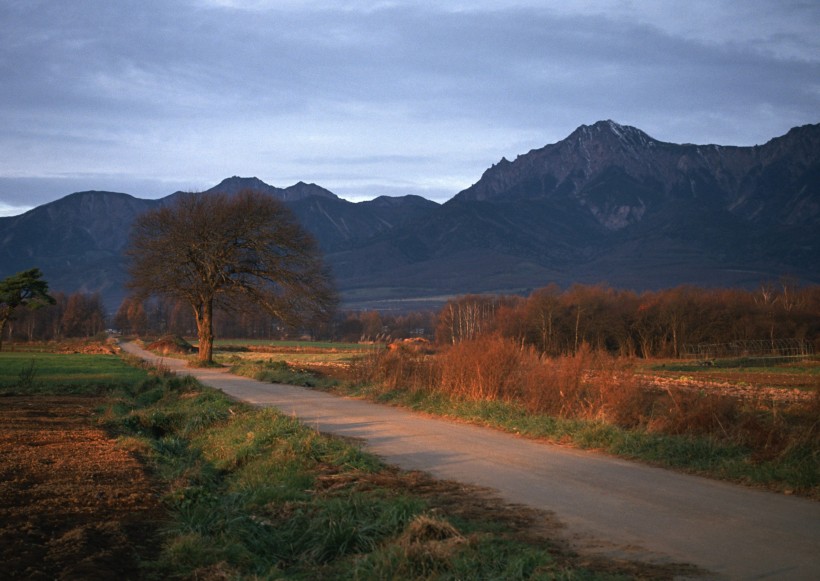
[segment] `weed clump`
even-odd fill
[[[25,391],[31,390],[33,388],[37,374],[37,364],[35,359],[31,359],[28,365],[22,367],[19,372],[17,386],[20,390]]]
[[[452,568],[454,558],[467,540],[452,524],[445,520],[427,515],[419,515],[410,522],[400,537],[397,544],[403,551],[409,567],[419,576],[423,577]]]

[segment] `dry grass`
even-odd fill
[[[498,335],[486,335],[442,349],[436,355],[396,349],[370,358],[361,366],[360,375],[390,390],[439,393],[455,399],[474,401],[500,401],[522,405],[531,413],[574,419],[601,421],[620,427],[670,435],[708,436],[728,443],[749,447],[762,459],[786,453],[798,446],[817,449],[820,445],[820,387],[815,387],[815,396],[798,401],[778,401],[763,397],[752,399],[735,397],[716,392],[653,384],[650,377],[636,372],[630,360],[594,351],[583,344],[575,354],[549,358],[529,347]]]

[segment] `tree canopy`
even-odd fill
[[[17,308],[23,306],[34,308],[47,304],[54,304],[55,300],[48,294],[48,283],[42,279],[42,272],[37,268],[32,268],[0,280],[0,352],[2,348],[3,334],[8,321],[12,319]]]
[[[331,278],[314,241],[281,202],[263,193],[246,190],[230,196],[218,193],[180,193],[172,203],[144,213],[135,221],[128,250],[130,280],[128,285],[139,299],[154,295],[182,300],[193,308],[198,330],[201,362],[212,362],[214,308],[237,310],[253,304],[260,306],[286,324],[297,324],[331,317],[337,301]]]

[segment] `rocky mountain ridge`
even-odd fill
[[[356,307],[402,308],[437,302],[447,296],[472,292],[526,292],[555,281],[563,285],[601,282],[637,290],[687,284],[710,286],[750,286],[785,275],[820,284],[820,125],[801,126],[760,146],[748,147],[665,143],[638,129],[607,121],[579,127],[565,139],[492,166],[474,184],[441,205],[414,195],[352,203],[317,185],[300,182],[287,188],[273,187],[255,178],[230,177],[210,190],[231,194],[249,187],[283,200],[318,240],[336,276],[345,304]],[[0,278],[32,266],[41,267],[54,290],[100,291],[112,310],[123,296],[124,270],[122,256],[131,222],[140,212],[175,199],[147,200],[121,193],[91,191],[72,194],[19,216],[0,218]]]
[[[817,202],[820,183],[816,170],[820,148],[820,132],[817,125],[799,127],[761,146],[746,147],[665,143],[652,138],[641,130],[608,120],[579,127],[567,139],[520,156],[513,163],[504,159],[486,171],[478,182],[455,197],[476,200],[511,201],[524,198],[537,199],[573,198],[586,208],[609,230],[619,230],[642,219],[646,212],[661,203],[679,200],[701,201],[712,207],[716,195],[725,209],[750,220],[773,219],[785,224],[818,220]],[[769,203],[779,205],[778,212],[767,212]]]

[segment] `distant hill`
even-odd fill
[[[230,177],[208,191],[235,192],[250,187],[285,201],[319,242],[335,274],[346,305],[355,307],[404,308],[439,303],[445,296],[475,292],[525,292],[548,284],[599,283],[640,290],[687,284],[754,287],[762,281],[787,275],[803,282],[820,283],[820,124],[795,128],[761,146],[748,147],[664,143],[638,129],[605,121],[580,127],[563,140],[487,168],[480,180],[442,205],[416,196],[386,197],[353,204],[314,184],[298,183],[287,188],[275,188],[255,178]],[[139,213],[174,199],[146,200],[114,192],[80,192],[14,217],[0,218],[0,277],[37,265],[55,290],[100,291],[113,311],[123,296],[124,271],[122,255],[131,223]]]

